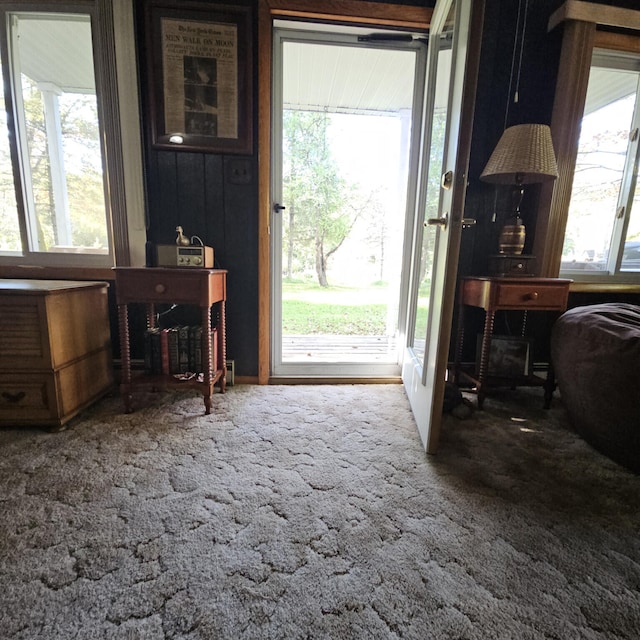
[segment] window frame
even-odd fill
[[[145,264],[144,249],[146,238],[146,224],[142,151],[139,108],[133,6],[125,0],[77,0],[61,3],[54,0],[22,0],[18,2],[2,2],[0,9],[2,70],[16,197],[21,229],[22,254],[0,255],[0,275],[10,277],[15,273],[13,267],[36,267],[53,274],[61,270],[68,273],[80,268],[84,274],[92,270],[101,270],[104,274],[114,266],[139,266]],[[89,254],[38,252],[31,251],[27,243],[26,215],[18,149],[14,108],[13,84],[10,77],[9,14],[30,12],[53,13],[79,13],[91,15],[94,67],[102,149],[105,195],[110,243],[108,255]]]
[[[557,181],[541,185],[533,249],[537,257],[539,274],[544,277],[558,277],[559,273],[576,162],[581,123],[584,111],[588,81],[594,48],[640,53],[640,11],[575,0],[568,0],[551,15],[549,22],[550,31],[562,23],[564,29],[552,117],[551,128],[558,164],[559,175]],[[585,286],[597,289],[640,288],[640,272],[622,272],[614,274],[593,271],[578,273],[572,271],[570,277],[575,281],[572,290]],[[602,26],[625,29],[625,33],[598,29]]]
[[[627,146],[616,207],[619,212],[623,208],[624,214],[614,216],[608,258],[603,270],[589,271],[587,277],[584,270],[560,267],[560,276],[583,280],[598,280],[614,277],[616,281],[622,278],[636,277],[640,282],[640,272],[620,270],[631,214],[631,207],[635,194],[637,175],[637,161],[639,150],[638,139],[638,129],[640,125],[640,82],[636,88],[634,113],[630,125]],[[595,68],[617,70],[632,70],[640,76],[640,55],[594,46],[589,70]],[[568,220],[570,211],[566,214]],[[584,118],[584,111],[581,120]]]

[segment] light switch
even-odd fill
[[[232,184],[250,184],[252,180],[251,162],[247,159],[230,159],[228,163],[227,181]]]

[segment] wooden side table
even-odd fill
[[[522,336],[526,328],[526,312],[531,311],[553,312],[559,315],[566,310],[571,280],[554,278],[521,277],[467,277],[460,280],[458,296],[459,311],[458,318],[458,327],[455,351],[454,378],[456,382],[467,380],[474,384],[477,390],[478,407],[482,408],[487,389],[491,386],[545,386],[544,407],[549,408],[555,386],[555,382],[552,368],[548,369],[546,379],[530,374],[515,377],[499,378],[488,376],[489,359],[496,312],[504,310],[520,310],[524,312]],[[462,370],[461,361],[464,338],[464,316],[465,306],[479,307],[485,310],[485,318],[478,369],[473,373]]]
[[[115,267],[116,300],[118,307],[122,369],[121,392],[127,414],[132,411],[132,388],[140,384],[162,387],[170,386],[197,389],[203,393],[206,415],[211,413],[211,398],[216,384],[220,384],[220,389],[223,394],[226,388],[226,320],[225,311],[227,270],[190,268],[152,268]],[[201,310],[203,360],[208,363],[201,382],[196,379],[179,381],[170,376],[146,375],[142,378],[134,381],[131,376],[130,341],[128,317],[128,307],[130,303],[146,303],[147,328],[156,327],[155,304],[182,304],[198,306]],[[217,371],[212,369],[211,308],[215,303],[220,305],[218,332]]]

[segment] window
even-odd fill
[[[119,73],[124,55],[118,56],[118,38],[122,50],[123,33],[129,34],[125,49],[133,42],[133,15],[121,15],[122,4],[103,0],[92,0],[62,5],[56,2],[35,2],[5,3],[0,14],[0,49],[5,91],[0,119],[0,263],[50,266],[109,267],[115,264],[132,264],[129,242],[134,238],[144,247],[144,224],[141,203],[142,179],[132,183],[131,176],[141,175],[140,140],[138,129],[137,150],[127,156],[123,132],[131,121],[138,119],[137,108],[131,113],[131,101],[125,105],[119,96],[133,86],[135,96],[135,73]],[[134,214],[128,219],[127,208],[133,201],[137,198]],[[121,78],[132,80],[133,84],[123,88]],[[107,73],[118,62],[118,73]],[[130,70],[135,64],[134,56],[128,63]]]
[[[20,227],[20,219],[17,206],[12,162],[9,144],[9,133],[7,123],[7,115],[4,98],[0,93],[0,253],[21,252]]]
[[[608,52],[596,49],[593,54],[582,121],[562,256],[561,271],[563,275],[573,275],[588,272],[590,276],[607,275],[623,275],[630,272],[640,272],[640,193],[636,187],[638,168],[640,113],[640,56],[629,54]]]

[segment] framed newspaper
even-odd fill
[[[147,16],[147,48],[149,59],[149,75],[151,142],[154,147],[175,150],[246,154],[252,154],[252,79],[251,16],[249,7],[211,4],[207,6],[184,3],[178,6],[157,0],[149,4]]]

